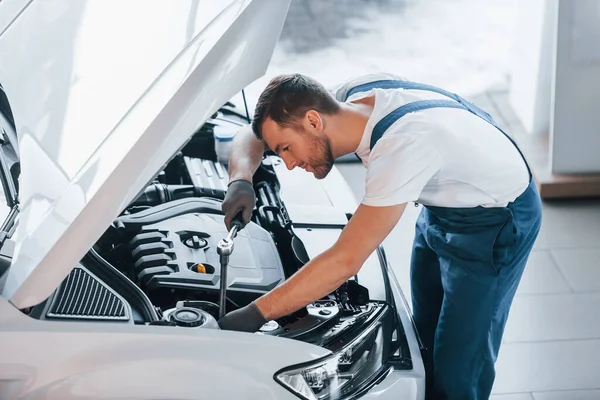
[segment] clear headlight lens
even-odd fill
[[[375,323],[348,344],[343,347],[332,356],[309,365],[291,367],[279,372],[275,377],[277,381],[301,398],[309,400],[336,399],[341,399],[350,395],[365,382],[371,380],[373,376],[381,371],[383,364],[383,345],[384,337],[381,323]]]

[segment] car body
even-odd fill
[[[282,0],[213,0],[108,2],[104,0],[3,0],[0,4],[0,122],[1,137],[0,166],[6,205],[0,237],[0,399],[88,399],[225,398],[272,399],[322,398],[423,399],[424,379],[420,345],[402,291],[380,247],[357,274],[332,294],[291,315],[269,323],[255,333],[221,331],[218,326],[221,267],[216,249],[227,233],[219,206],[227,187],[226,166],[217,162],[214,145],[218,131],[233,132],[249,122],[249,114],[234,98],[265,71],[282,28],[289,4]],[[253,180],[258,200],[252,222],[238,234],[228,266],[227,311],[244,305],[284,281],[310,259],[334,243],[358,204],[336,167],[320,182],[304,171],[288,171],[277,156],[267,153]]]

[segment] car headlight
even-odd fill
[[[364,387],[366,383],[376,379],[384,370],[384,360],[383,356],[384,342],[382,323],[376,322],[348,343],[338,350],[331,356],[310,364],[298,365],[286,368],[275,375],[276,381],[301,398],[307,400],[342,399],[355,394],[356,390]]]

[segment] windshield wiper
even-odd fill
[[[11,177],[10,178],[10,173],[2,147],[3,141],[0,140],[0,167],[2,171],[0,175],[1,184],[3,186],[8,206],[11,208],[18,204],[18,200],[17,193],[14,183]]]
[[[9,237],[12,232],[18,213],[19,209],[18,197],[17,190],[11,176],[5,153],[4,145],[7,139],[5,130],[0,125],[0,179],[4,192],[7,203],[11,210],[0,228],[0,248],[2,247],[7,237]]]
[[[6,219],[0,228],[0,248],[2,248],[6,239],[11,236],[12,236],[13,230],[15,226],[15,222],[17,218],[19,210],[18,204],[15,204],[11,209]]]
[[[11,208],[18,204],[18,196],[16,188],[10,172],[10,168],[7,162],[5,151],[5,144],[10,142],[8,139],[7,134],[3,127],[0,124],[0,178],[5,194],[8,206]]]

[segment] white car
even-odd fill
[[[253,179],[258,201],[252,221],[237,236],[229,259],[219,257],[218,248],[227,234],[220,205],[228,183],[225,167],[216,160],[215,139],[233,134],[250,119],[244,103],[230,102],[245,86],[264,74],[286,17],[288,0],[159,1],[155,0],[1,0],[0,5],[0,174],[7,207],[0,230],[0,399],[424,399],[424,372],[420,347],[406,302],[381,248],[374,252],[357,276],[326,297],[282,319],[269,322],[254,334],[219,330],[218,315],[243,306],[284,281],[312,257],[333,244],[357,206],[350,190],[336,168],[322,181],[303,171],[288,171],[277,157],[268,153]]]

